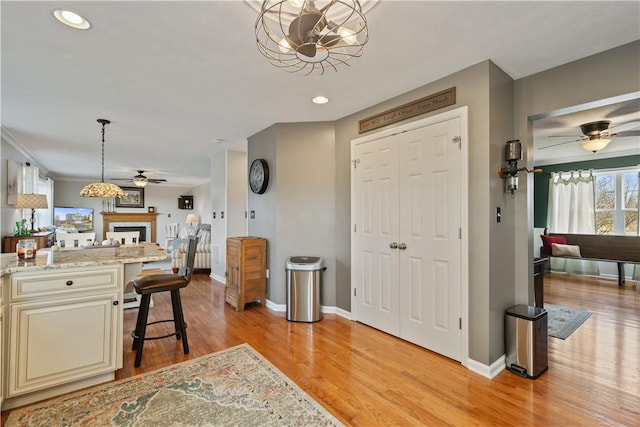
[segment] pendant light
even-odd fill
[[[81,190],[80,196],[87,197],[99,197],[103,198],[124,197],[124,191],[118,186],[114,184],[104,182],[104,159],[105,125],[112,123],[106,119],[97,119],[97,122],[102,125],[102,145],[101,168],[101,181],[99,182],[90,183]]]

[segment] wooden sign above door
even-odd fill
[[[368,131],[401,121],[422,114],[456,104],[456,88],[454,87],[403,105],[376,115],[359,121],[359,128],[358,133],[362,133]]]

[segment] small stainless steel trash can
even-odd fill
[[[294,256],[289,258],[286,263],[286,278],[287,320],[301,322],[315,322],[322,319],[322,315],[320,307],[320,303],[321,273],[326,269],[323,265],[323,259],[319,257]]]
[[[541,308],[524,305],[517,305],[505,310],[505,332],[506,368],[513,373],[528,378],[536,378],[548,369],[548,347],[547,312]]]

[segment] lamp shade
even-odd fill
[[[48,207],[47,198],[45,194],[18,194],[16,208],[23,209],[47,209]]]
[[[82,189],[79,196],[88,197],[100,197],[104,198],[119,197],[124,197],[124,191],[118,186],[114,184],[105,182],[95,182],[89,184]]]
[[[196,214],[188,214],[186,218],[186,223],[194,223],[198,222],[198,218]]]
[[[580,143],[582,147],[586,150],[594,153],[605,148],[611,141],[610,139],[593,138]]]

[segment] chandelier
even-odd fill
[[[112,123],[106,119],[97,119],[97,122],[103,126],[101,131],[102,135],[101,178],[101,182],[90,183],[81,190],[80,196],[87,197],[99,197],[103,198],[124,197],[124,191],[118,186],[114,184],[104,182],[104,159],[105,125]]]
[[[359,0],[264,0],[254,27],[258,49],[274,66],[282,68],[289,72],[302,72],[306,75],[316,72],[322,75],[327,68],[337,70],[338,65],[348,65],[351,58],[361,56],[363,48],[368,40],[367,23]]]

